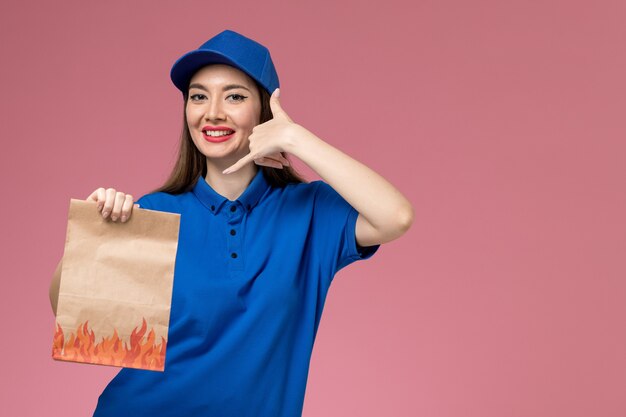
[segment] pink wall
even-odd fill
[[[69,198],[86,198],[97,186],[113,187],[138,196],[161,184],[171,166],[181,124],[181,97],[168,78],[174,59],[228,27],[269,45],[281,78],[281,104],[294,120],[387,178],[413,202],[417,219],[405,237],[384,245],[375,257],[339,272],[331,288],[313,354],[303,416],[576,417],[626,415],[626,230],[625,157],[626,56],[624,47],[626,11],[623,1],[359,1],[294,3],[259,1],[219,2],[195,1],[168,2],[138,1],[3,2],[0,8],[2,168],[2,368],[0,392],[3,416],[91,416],[99,394],[119,368],[56,362],[50,358],[54,321],[47,294],[52,273],[63,251]],[[317,178],[312,171],[297,163],[310,180]]]

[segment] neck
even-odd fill
[[[207,159],[207,174],[205,177],[206,182],[219,194],[232,201],[236,200],[246,189],[260,168],[254,163],[249,163],[245,165],[238,170],[229,174],[223,174],[222,171],[227,168],[216,165]],[[227,165],[231,166],[232,164]]]

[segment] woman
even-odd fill
[[[301,415],[311,353],[329,285],[337,271],[355,261],[370,258],[382,243],[396,239],[412,225],[413,208],[401,193],[377,173],[330,145],[290,119],[279,103],[278,78],[267,47],[228,29],[175,61],[170,78],[183,94],[185,108],[179,158],[166,184],[136,201],[144,208],[181,214],[165,368],[163,373],[123,367],[100,395],[94,416],[220,416],[291,417]],[[126,223],[132,214],[133,196],[111,189],[98,188],[86,200],[95,201],[104,218]],[[323,181],[304,182],[291,167],[287,154],[295,155],[319,174]],[[54,309],[58,288],[50,293]]]

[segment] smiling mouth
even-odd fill
[[[232,134],[235,132],[232,130],[222,130],[218,131],[212,130],[203,130],[203,132],[206,136],[213,137],[218,137],[227,136]]]
[[[231,130],[217,131],[211,131],[203,130],[203,136],[206,141],[213,143],[217,143],[224,142],[228,140],[234,136],[235,131]]]

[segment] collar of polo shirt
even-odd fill
[[[270,187],[270,185],[264,175],[262,170],[259,168],[251,182],[243,193],[234,201],[229,200],[215,191],[206,181],[203,175],[199,177],[192,191],[196,196],[209,211],[215,215],[218,214],[224,205],[232,206],[238,202],[246,211],[251,211]]]

